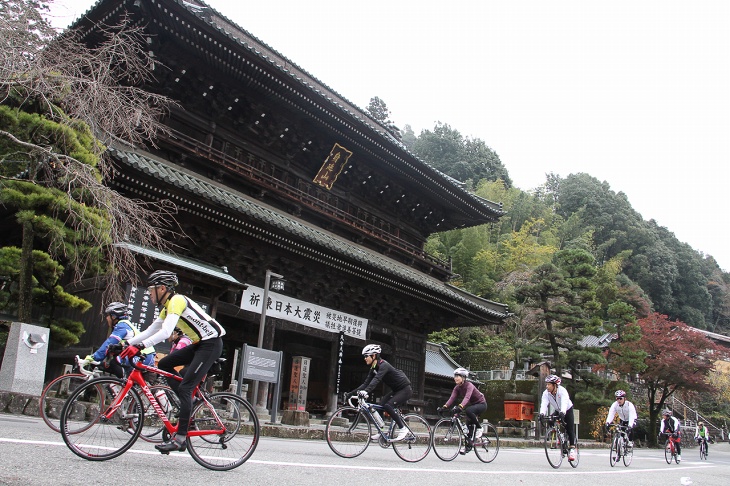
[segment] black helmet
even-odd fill
[[[172,288],[178,285],[178,279],[176,273],[168,271],[162,270],[158,270],[151,273],[148,277],[147,281],[149,286],[163,285],[169,288]]]
[[[104,316],[109,315],[118,319],[128,316],[128,310],[127,305],[120,302],[113,302],[106,306],[104,312]]]

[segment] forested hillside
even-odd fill
[[[507,168],[484,142],[464,137],[448,125],[439,124],[432,130],[424,130],[417,138],[407,126],[402,139],[416,155],[448,175],[466,183],[477,195],[503,204],[506,212],[499,224],[458,230],[432,236],[427,249],[443,258],[453,260],[454,271],[461,276],[460,284],[476,295],[509,303],[514,297],[503,292],[509,281],[521,272],[527,276],[542,264],[550,262],[559,250],[582,249],[591,253],[596,269],[611,262],[620,268],[615,277],[621,288],[641,293],[650,309],[642,309],[639,316],[651,310],[682,321],[691,326],[724,334],[730,333],[730,274],[723,272],[711,256],[704,255],[678,240],[669,228],[661,227],[653,220],[643,220],[623,193],[613,191],[608,184],[584,173],[562,176],[550,174],[543,185],[528,192],[512,186]]]
[[[714,365],[727,354],[694,328],[730,335],[730,274],[723,272],[714,259],[679,241],[669,229],[642,218],[624,194],[586,173],[565,175],[548,174],[544,184],[527,192],[513,186],[504,163],[483,141],[466,138],[446,124],[437,124],[433,131],[424,129],[417,137],[407,125],[401,134],[401,140],[412,152],[442,172],[462,182],[479,197],[502,203],[506,213],[497,224],[471,227],[430,236],[426,251],[451,262],[458,277],[453,283],[481,297],[509,304],[512,315],[500,328],[448,328],[430,335],[432,341],[445,343],[460,364],[474,370],[494,370],[547,360],[556,373],[573,379],[564,382],[579,405],[590,411],[609,404],[615,387],[630,388],[622,379],[639,377],[645,388],[641,396],[635,397],[651,431],[656,429],[659,411],[675,393],[706,415],[721,421],[730,416],[730,378]],[[676,371],[679,363],[691,373],[684,375]],[[598,336],[611,336],[611,342],[598,343]]]

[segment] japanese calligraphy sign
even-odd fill
[[[307,357],[295,356],[292,363],[288,408],[290,410],[305,410],[307,397],[309,373],[310,363],[311,359]]]
[[[348,336],[366,340],[367,319],[299,300],[285,295],[269,291],[266,316],[281,319],[322,330],[335,333],[342,332]],[[249,285],[243,294],[241,305],[242,309],[260,314],[262,309],[263,289]]]
[[[339,144],[335,143],[328,156],[317,174],[313,180],[313,182],[330,190],[340,174],[352,153],[352,152],[343,147]]]

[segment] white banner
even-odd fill
[[[344,332],[346,335],[361,339],[366,339],[367,319],[355,316],[303,301],[284,295],[269,291],[266,315],[270,317],[281,319],[330,332]],[[250,286],[244,291],[240,307],[245,310],[260,314],[262,310],[263,288]]]

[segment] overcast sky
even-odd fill
[[[653,219],[700,252],[714,256],[723,269],[730,272],[730,253],[727,185],[730,180],[730,0],[550,1],[538,0],[492,1],[372,0],[368,2],[273,0],[262,2],[207,0],[208,4],[362,109],[376,95],[385,101],[397,126],[411,125],[417,134],[441,121],[469,137],[481,139],[499,155],[517,187],[527,191],[543,183],[549,171],[564,176],[582,171],[610,184],[613,191],[625,193],[633,207],[646,219]],[[65,26],[95,4],[94,0],[55,0],[56,24]]]

